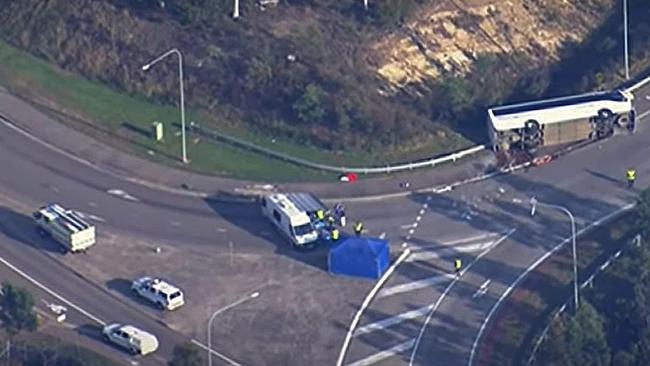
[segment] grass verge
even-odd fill
[[[176,165],[180,150],[177,122],[180,118],[178,108],[152,104],[140,96],[131,96],[119,93],[99,83],[89,81],[62,70],[25,52],[0,41],[0,80],[9,90],[32,103],[46,107],[51,112],[57,112],[60,121],[71,125],[96,138],[123,149],[168,165]],[[191,162],[186,168],[197,172],[223,175],[245,179],[261,179],[279,181],[319,181],[331,179],[333,175],[289,164],[227,144],[218,144],[188,135],[188,152]],[[335,165],[362,166],[381,164],[391,161],[414,159],[418,156],[428,156],[441,153],[446,149],[458,149],[469,145],[461,138],[447,138],[448,144],[424,144],[421,150],[402,153],[383,153],[353,152],[342,154],[335,154],[316,149],[287,140],[275,139],[253,132],[235,128],[226,123],[218,126],[223,132],[268,148],[317,162]],[[189,110],[186,115],[187,121],[196,121],[207,127],[215,128],[216,122],[205,111]],[[164,126],[166,139],[158,144],[149,137],[152,121],[161,121]],[[120,141],[115,144],[116,136]]]
[[[497,311],[482,339],[475,365],[483,366],[526,365],[534,341],[551,319],[553,312],[572,296],[573,287],[572,282],[573,275],[570,244],[565,246],[546,260],[534,271],[529,274],[504,302]],[[607,258],[631,239],[636,232],[634,225],[634,213],[628,213],[615,220],[608,225],[596,229],[577,240],[579,282],[583,281]]]

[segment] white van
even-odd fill
[[[315,245],[319,238],[318,232],[312,224],[310,212],[302,207],[302,202],[297,198],[305,198],[302,196],[283,194],[277,194],[265,195],[261,199],[262,212],[273,224],[291,243],[295,247],[300,248]]]
[[[101,332],[106,340],[115,344],[129,351],[130,353],[135,354],[145,355],[156,351],[159,345],[157,338],[154,335],[130,325],[123,325],[118,323],[114,323],[105,326]]]

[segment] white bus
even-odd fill
[[[615,127],[623,128],[633,132],[635,124],[635,113],[632,103],[634,97],[631,93],[621,90],[590,93],[496,107],[488,109],[488,130],[492,146],[494,151],[507,151],[512,148],[528,150],[538,147],[579,141],[589,139],[599,139],[611,136],[614,132]]]
[[[291,193],[287,194],[277,193],[261,197],[262,212],[273,224],[291,243],[294,247],[298,248],[314,246],[319,238],[319,234],[312,222],[313,213],[317,210],[321,209],[325,210],[325,206],[317,199],[312,195],[304,193]]]

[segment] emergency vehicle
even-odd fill
[[[320,236],[318,231],[314,226],[313,219],[317,210],[326,210],[325,205],[312,194],[304,193],[275,193],[267,195],[261,197],[261,207],[263,215],[268,218],[277,230],[296,248],[310,247],[316,244]]]
[[[95,244],[95,227],[84,220],[80,215],[73,211],[54,203],[42,207],[37,211],[33,213],[33,218],[38,226],[39,230],[41,234],[50,236],[62,245],[65,251],[69,251],[73,253],[84,252],[93,245]]]

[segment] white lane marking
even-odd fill
[[[419,214],[420,216],[424,214],[425,212],[425,208],[426,204],[424,204],[423,207],[419,212]]]
[[[39,282],[12,264],[2,257],[0,257],[0,262],[42,290],[84,315],[102,326],[107,325],[104,321],[85,310],[60,295]]]
[[[497,301],[492,307],[483,321],[473,343],[468,362],[468,366],[472,366],[478,344],[487,325],[496,310],[504,300],[521,281],[527,275],[546,259],[558,250],[564,245],[572,239],[568,237],[554,247],[539,258],[532,264],[505,290]],[[594,227],[599,225],[603,222],[608,220],[613,217],[634,207],[636,205],[632,203],[624,206],[581,229],[576,233],[576,237],[580,235]]]
[[[422,217],[421,216],[417,216],[416,218],[416,222],[422,221],[421,220]]]
[[[475,299],[482,296],[487,292],[489,284],[491,283],[491,280],[489,279],[487,280],[486,280],[472,296],[473,299]]]
[[[173,226],[177,226],[175,227],[181,226],[181,223],[176,221],[172,221],[169,223]]]
[[[77,213],[83,218],[87,218],[92,220],[94,221],[101,222],[105,223],[107,221],[103,218],[92,214],[90,214],[80,211],[74,211]]]
[[[96,203],[92,202],[88,202],[88,205],[92,207],[96,207],[97,206]]]
[[[414,246],[412,248],[414,252],[408,259],[409,262],[418,261],[422,261],[440,258],[446,255],[454,254],[458,252],[463,253],[470,253],[482,251],[495,245],[499,240],[492,240],[486,242],[471,244],[460,246],[449,246],[451,247],[437,246],[434,248],[420,247]]]
[[[376,363],[385,359],[396,355],[414,347],[415,339],[410,340],[402,343],[392,347],[388,349],[377,353],[348,365],[346,366],[367,366]]]
[[[500,236],[505,234],[503,233],[489,233],[485,234],[478,235],[471,237],[463,238],[447,241],[442,242],[443,245],[451,245],[461,243],[484,239],[486,238]]]
[[[216,356],[234,366],[242,366],[242,365],[228,357],[208,347],[195,339],[192,339],[191,342],[196,345]]]
[[[401,227],[399,228],[404,229],[409,229],[413,227],[415,225],[413,224],[408,224],[406,225],[401,225]]]
[[[522,200],[518,198],[513,198],[512,201],[514,203],[522,203]]]
[[[353,319],[347,333],[337,360],[336,366],[342,366],[354,331],[360,320],[361,316],[379,290],[392,274],[397,267],[409,256],[411,252],[409,248],[405,248],[405,249],[394,263],[391,265],[377,282],[371,291],[367,295]]]
[[[428,305],[417,309],[406,312],[372,323],[360,327],[354,332],[354,336],[356,337],[386,328],[393,326],[402,322],[408,320],[414,319],[424,315],[428,312],[431,305]]]
[[[419,226],[419,222],[415,222],[413,225],[413,229],[415,229]]]
[[[452,280],[455,276],[448,273],[443,274],[427,278],[421,280],[413,281],[383,289],[377,294],[377,298],[381,298],[415,290],[423,288],[440,283]]]
[[[108,192],[106,193],[117,196],[130,201],[139,201],[137,198],[120,189],[110,189],[106,191]]]
[[[416,340],[414,347],[409,360],[409,366],[413,366],[414,359],[425,330],[428,324],[438,308],[451,289],[460,278],[476,263],[484,256],[488,254],[493,249],[503,242],[514,233],[518,229],[513,228],[498,240],[494,246],[492,246],[481,253],[466,267],[460,271],[460,276],[456,276],[448,286],[443,293],[435,303],[435,304],[427,316],[424,323],[421,328]]]
[[[409,235],[413,235],[415,230],[414,229],[410,229],[409,231]]]
[[[216,230],[221,233],[224,233],[228,231],[224,228],[217,228]]]
[[[386,235],[386,232],[382,232],[379,236],[379,239],[384,239]]]
[[[644,112],[638,116],[637,115],[637,119],[642,119],[650,114],[650,110]]]

